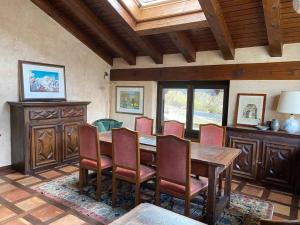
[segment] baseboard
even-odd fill
[[[6,166],[0,167],[0,171],[3,171],[8,170],[13,168],[11,167],[13,166],[10,165]]]

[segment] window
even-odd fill
[[[164,89],[163,90],[163,109],[164,107],[163,114],[163,119],[164,121],[169,120],[177,120],[184,123],[186,122],[187,108],[186,109],[187,101],[187,89],[183,89],[179,88],[178,89],[174,88],[166,88]]]
[[[186,131],[186,136],[191,137],[197,137],[199,129],[199,125],[202,124],[211,123],[221,125],[226,125],[227,123],[228,100],[229,82],[225,81],[219,82],[158,82],[158,94],[157,127],[157,131],[161,133],[163,121],[168,120],[176,120],[185,123]]]
[[[185,1],[183,0],[136,0],[137,4],[141,7],[161,5],[167,3],[171,3],[181,1]]]

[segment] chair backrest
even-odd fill
[[[180,121],[171,120],[169,121],[164,121],[163,130],[163,135],[172,135],[176,136],[180,138],[183,138],[184,136],[184,123],[178,122]]]
[[[169,181],[182,185],[186,185],[186,187],[190,185],[191,162],[190,141],[183,139],[177,137],[173,135],[169,135],[165,136],[157,136],[157,154],[156,152],[157,158],[157,175],[159,179],[163,179]]]
[[[205,125],[200,125],[199,130],[199,142],[202,144],[212,147],[223,147],[225,143],[225,140],[226,128],[222,126],[220,126],[213,124],[203,124]]]
[[[153,122],[154,120],[150,118],[142,116],[143,117],[136,117],[135,120],[135,131],[136,131],[143,135],[153,135]]]
[[[100,156],[100,146],[99,142],[98,131],[96,127],[88,124],[87,123],[85,124],[79,125],[78,131],[79,137],[79,147],[80,157],[83,158],[94,160],[99,160]]]
[[[260,223],[260,225],[300,225],[300,220],[277,220],[279,221],[273,220],[275,221],[271,220],[261,220]]]
[[[109,131],[114,128],[121,128],[123,124],[123,122],[120,122],[116,120],[112,119],[100,119],[93,122],[93,125],[97,126],[98,130],[101,132],[105,132]]]
[[[138,132],[132,131],[126,128],[116,128],[112,129],[112,149],[113,165],[117,167],[120,167],[133,170],[138,170],[139,168],[140,161],[139,140]]]

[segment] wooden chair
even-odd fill
[[[191,177],[191,158],[190,141],[188,140],[182,139],[172,135],[165,136],[157,136],[157,154],[156,197],[156,204],[160,207],[160,193],[162,192],[185,200],[185,207],[184,212],[185,216],[189,216],[190,200],[198,195],[198,193],[202,191],[206,191],[208,186],[208,182],[207,178],[202,178],[198,180]]]
[[[116,194],[116,181],[117,179],[126,181],[135,184],[135,205],[138,205],[140,201],[140,184],[144,182],[153,178],[155,174],[155,170],[153,168],[140,164],[140,160],[139,137],[138,132],[132,131],[125,128],[121,128],[117,129],[112,129],[112,145],[113,167],[112,190],[112,205],[115,206]]]
[[[153,135],[153,122],[154,120],[150,118],[143,116],[141,117],[136,117],[135,120],[135,131],[136,131],[143,135]]]
[[[99,200],[101,196],[101,175],[102,171],[107,170],[112,170],[112,161],[110,157],[101,155],[100,146],[97,128],[88,124],[84,124],[79,126],[79,133],[80,161],[79,178],[79,182],[80,194],[84,193],[83,192],[83,186],[87,184],[87,180],[88,170],[91,170],[97,173],[97,182],[96,199]]]
[[[144,135],[153,135],[153,119],[143,116],[141,117],[136,117],[135,120],[135,131],[139,132],[139,134]],[[153,154],[144,152],[141,152],[141,161],[143,164],[152,165],[153,165],[154,161],[154,159]]]
[[[279,221],[265,220],[261,220],[260,223],[260,225],[300,225],[300,220],[285,220]]]
[[[224,147],[225,143],[226,132],[226,128],[222,126],[219,126],[215,124],[203,124],[199,126],[199,141],[200,143],[210,147]],[[222,183],[223,173],[221,173],[219,179],[219,194],[221,194],[222,187]]]
[[[212,147],[222,147],[225,145],[226,129],[225,127],[216,125],[217,124],[204,124],[199,126],[199,142],[202,144]]]
[[[184,123],[182,123],[178,121],[172,120],[168,120],[170,121],[164,121],[163,128],[163,135],[174,135],[180,138],[184,138],[184,133],[185,129],[184,127]]]

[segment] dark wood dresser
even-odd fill
[[[13,169],[27,174],[60,165],[66,162],[70,162],[78,159],[79,154],[78,137],[78,125],[87,121],[87,106],[90,102],[7,102],[10,106],[11,124],[11,149],[12,165]]]
[[[295,194],[300,194],[300,181],[299,177],[300,171],[300,134],[289,134],[283,131],[273,132],[275,131],[261,131],[254,128],[234,127],[227,127],[227,145],[231,147],[242,149],[242,152],[235,162],[234,165],[234,175],[274,188],[292,192]]]

